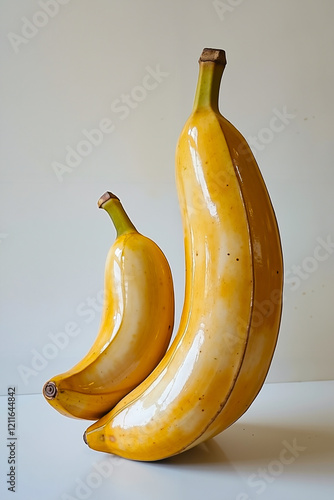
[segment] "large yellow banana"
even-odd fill
[[[147,377],[164,355],[170,341],[174,320],[174,293],[172,277],[168,262],[161,250],[152,240],[137,232],[127,215],[119,199],[108,192],[100,198],[98,205],[107,211],[113,221],[117,231],[117,237],[108,254],[105,269],[104,304],[100,328],[95,341],[86,356],[70,370],[54,377],[44,385],[43,393],[48,402],[62,414],[72,417],[96,420],[113,408],[118,401]]]
[[[185,302],[177,335],[161,362],[145,381],[119,402],[114,409],[86,430],[84,438],[90,448],[137,460],[159,460],[182,452],[218,434],[238,419],[251,404],[263,384],[275,349],[281,316],[283,268],[279,231],[269,196],[256,162],[244,138],[218,111],[218,101],[220,81],[226,63],[224,50],[204,49],[200,59],[199,77],[193,110],[179,138],[176,155],[176,178],[184,230],[186,273]]]

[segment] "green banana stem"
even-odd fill
[[[200,108],[207,107],[212,108],[215,112],[219,112],[219,108],[218,103],[220,84],[223,72],[226,65],[226,59],[224,50],[208,49],[204,49],[199,60],[199,76],[194,100],[193,111],[194,112]]]
[[[117,233],[117,237],[129,232],[138,232],[125,211],[118,197],[112,193],[108,191],[102,195],[98,201],[98,207],[104,209],[109,215],[115,227]]]

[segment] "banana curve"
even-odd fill
[[[91,448],[136,460],[159,460],[179,453],[219,433],[236,420],[250,405],[263,384],[276,344],[281,312],[282,288],[282,255],[277,223],[267,191],[253,156],[241,135],[230,130],[226,120],[218,115],[218,81],[222,72],[217,70],[216,61],[207,60],[200,67],[200,75],[193,113],[181,133],[177,150],[177,183],[185,240],[186,273],[185,302],[176,338],[160,363],[147,379],[122,400],[112,411],[87,429],[85,435],[86,441]]]
[[[152,240],[137,232],[125,213],[118,199],[112,198],[108,206],[112,216],[116,219],[117,238],[108,252],[105,268],[105,295],[99,331],[88,353],[71,369],[50,379],[43,388],[44,397],[59,412],[70,417],[96,420],[106,413],[124,396],[143,380],[158,363],[167,349],[172,333],[174,321],[174,293],[171,271],[165,256],[159,247]]]

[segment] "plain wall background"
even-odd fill
[[[159,243],[169,260],[175,280],[177,326],[183,302],[184,270],[182,229],[174,179],[174,153],[178,136],[191,110],[198,74],[198,58],[204,46],[226,49],[228,64],[223,77],[220,100],[221,111],[251,143],[274,204],[281,232],[285,263],[285,301],[279,341],[267,382],[319,380],[334,378],[333,353],[334,240],[333,161],[333,29],[334,3],[330,0],[223,0],[118,1],[108,0],[19,0],[12,2],[1,0],[1,196],[0,243],[1,265],[1,318],[0,393],[7,393],[7,385],[17,385],[19,393],[39,393],[46,379],[69,368],[87,352],[99,328],[105,256],[116,235],[107,215],[96,207],[97,198],[107,189],[116,192],[139,230]],[[74,161],[78,165],[56,176],[54,162],[66,165],[66,153],[77,148],[86,155]],[[85,150],[85,135],[102,124],[108,130],[101,141],[95,134],[96,144]],[[63,348],[55,346],[55,334],[63,332]]]

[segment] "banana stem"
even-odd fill
[[[210,49],[206,48],[203,51],[199,60],[199,74],[193,108],[193,112],[201,108],[206,107],[212,108],[214,111],[219,112],[219,108],[218,103],[220,84],[223,72],[226,65],[226,60],[225,51],[217,49]]]
[[[128,232],[138,232],[125,211],[118,197],[109,191],[108,191],[102,195],[98,201],[98,207],[104,209],[109,215],[115,227],[117,233],[117,237]]]

